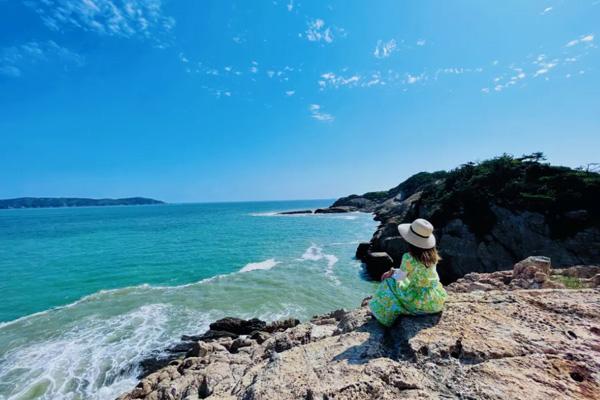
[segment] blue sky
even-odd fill
[[[506,152],[518,155],[543,150],[552,163],[574,166],[600,161],[600,0],[486,1],[345,1],[47,0],[0,0],[0,198],[27,196],[119,197],[141,195],[174,202],[240,200],[326,198],[392,187],[416,171],[446,169]]]

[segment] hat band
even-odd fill
[[[412,227],[412,224],[410,227],[410,231],[414,234],[422,238],[427,239],[431,236],[424,236],[416,232]]]

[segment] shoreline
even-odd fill
[[[596,372],[600,364],[600,351],[594,347],[594,338],[600,335],[600,315],[594,311],[600,303],[600,266],[552,270],[547,259],[531,257],[515,265],[513,271],[485,274],[472,274],[447,287],[450,296],[443,313],[427,316],[403,317],[390,329],[385,329],[372,318],[364,300],[358,308],[350,310],[341,309],[315,316],[304,322],[292,319],[272,322],[226,318],[213,322],[209,330],[200,335],[183,337],[181,342],[162,352],[172,354],[168,359],[150,360],[145,365],[149,368],[136,387],[118,397],[118,400],[150,399],[157,400],[198,398],[225,399],[325,399],[329,398],[360,399],[432,398],[444,393],[448,398],[479,397],[543,399],[565,397],[583,400],[600,389],[600,377]],[[576,277],[589,288],[566,289],[553,279],[557,276]],[[519,334],[505,336],[507,330]],[[556,313],[567,308],[569,313]]]

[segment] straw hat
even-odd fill
[[[436,239],[433,233],[434,228],[430,222],[424,219],[416,219],[410,224],[400,224],[398,227],[400,234],[406,241],[416,247],[423,249],[430,249],[436,246]]]

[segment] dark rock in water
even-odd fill
[[[192,348],[193,344],[193,342],[189,341],[185,341],[177,344],[167,349],[166,351],[170,353],[186,353]]]
[[[263,330],[267,332],[271,333],[279,331],[284,331],[287,329],[292,328],[301,323],[298,319],[288,318],[290,319],[280,320],[274,321],[267,325]]]
[[[388,254],[384,252],[370,252],[366,254],[365,262],[367,271],[370,277],[375,280],[380,280],[382,274],[386,272],[393,267],[394,262]]]
[[[151,356],[143,360],[139,363],[140,371],[138,375],[138,380],[169,365],[169,363],[175,359],[175,357],[168,357],[157,355]]]
[[[401,262],[403,256],[408,250],[408,245],[406,241],[400,236],[392,236],[386,238],[383,240],[382,249],[392,258],[394,262],[394,266],[399,266]]]
[[[346,213],[354,211],[356,211],[356,208],[354,207],[341,206],[339,207],[319,208],[314,211],[315,214],[320,214],[339,213]]]
[[[238,335],[246,335],[258,330],[262,330],[267,326],[266,322],[255,318],[249,320],[245,320],[231,317],[227,317],[210,324],[210,329],[213,331],[223,331],[232,333]]]
[[[199,340],[206,341],[216,340],[221,338],[225,338],[228,337],[234,339],[238,337],[239,335],[235,333],[229,331],[221,330],[215,330],[211,329],[204,333],[203,335],[199,336]]]
[[[280,215],[287,215],[306,214],[311,214],[314,212],[311,210],[298,210],[294,211],[285,211],[277,213]]]
[[[371,244],[368,242],[363,242],[358,245],[355,255],[356,259],[363,261],[365,258],[370,248]]]

